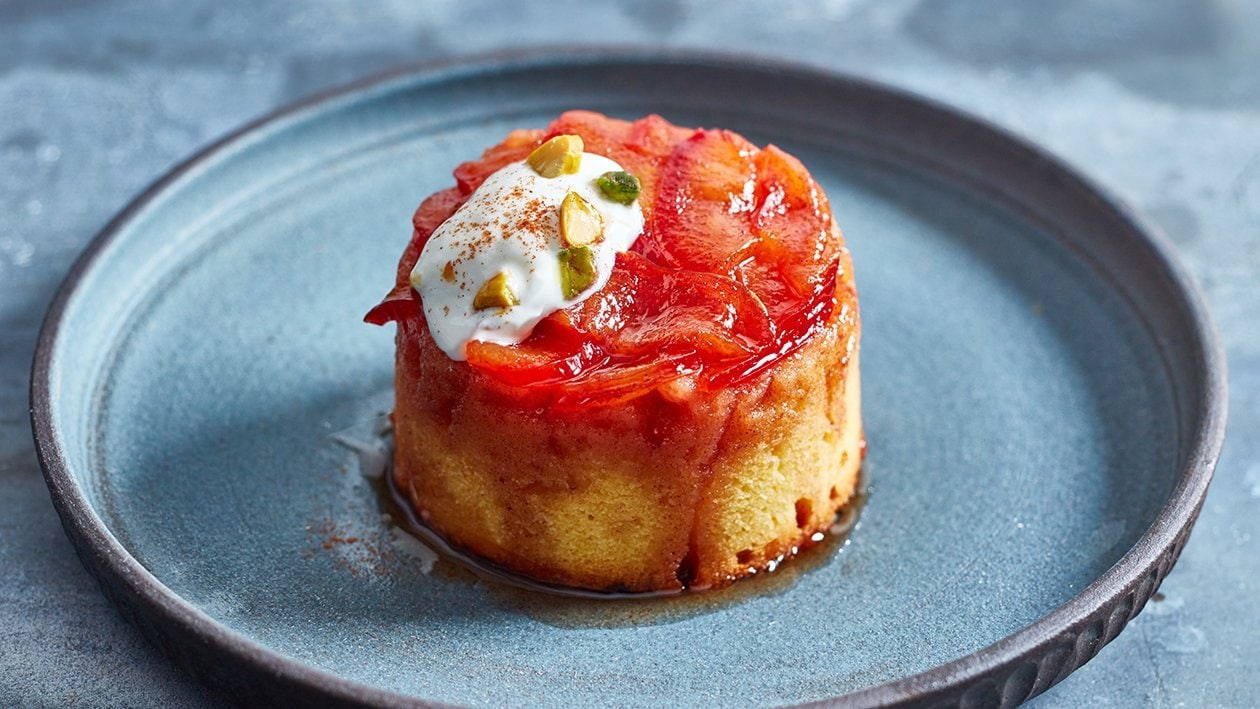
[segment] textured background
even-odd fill
[[[1254,663],[1260,647],[1260,347],[1260,285],[1260,4],[1249,0],[1061,0],[1049,4],[1000,0],[848,0],[710,3],[664,0],[609,6],[586,1],[507,3],[462,0],[234,5],[203,0],[164,3],[0,0],[0,705],[198,705],[215,703],[119,618],[78,563],[49,502],[32,446],[28,416],[28,372],[40,319],[71,262],[97,230],[137,192],[190,152],[249,119],[300,97],[399,64],[507,48],[574,44],[653,44],[753,52],[856,73],[920,92],[998,122],[1061,155],[1161,223],[1199,280],[1222,333],[1229,357],[1232,402],[1229,439],[1196,531],[1159,597],[1098,657],[1034,703],[1044,706],[1260,706]]]

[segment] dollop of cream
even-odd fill
[[[645,218],[637,200],[626,206],[607,199],[595,182],[605,172],[623,170],[614,160],[584,152],[578,172],[545,179],[523,161],[509,164],[488,177],[452,216],[434,230],[410,275],[411,286],[419,293],[430,333],[438,346],[453,360],[465,360],[467,343],[474,340],[513,345],[526,339],[540,320],[558,310],[581,302],[606,284],[618,253],[627,251],[642,233]],[[596,281],[572,299],[563,298],[559,253],[564,249],[559,230],[559,205],[570,191],[579,194],[597,209],[604,220],[603,238],[591,246],[595,256]],[[476,310],[472,303],[481,286],[501,271],[507,274],[508,285],[520,302],[516,306]]]

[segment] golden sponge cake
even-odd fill
[[[654,116],[631,123],[573,111],[544,131],[521,131],[456,172],[457,187],[434,195],[416,212],[414,241],[403,257],[395,290],[368,317],[369,322],[397,321],[394,482],[424,523],[455,547],[534,580],[582,589],[642,592],[710,588],[770,567],[819,540],[854,492],[864,451],[858,370],[859,318],[850,258],[819,189],[795,160],[773,147],[758,149],[732,133],[677,128]],[[454,359],[436,343],[407,278],[428,236],[498,166],[523,159],[549,136],[579,134],[590,151],[609,156],[641,178],[645,231],[630,253],[618,254],[615,278],[585,302],[548,318],[520,345],[469,344],[467,361]],[[720,188],[706,217],[702,187],[726,179],[710,166],[746,153],[752,183],[746,222],[720,227],[745,233],[693,236],[726,216]],[[632,311],[612,327],[599,328],[610,308]],[[678,189],[685,189],[692,200],[680,206]]]

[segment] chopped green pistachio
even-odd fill
[[[585,199],[576,193],[570,191],[563,200],[559,212],[559,228],[563,244],[568,247],[586,246],[602,239],[604,227],[603,219],[598,210]]]
[[[596,180],[596,184],[609,200],[626,205],[631,204],[638,196],[641,190],[641,185],[639,179],[631,173],[624,171],[610,171],[599,176]]]
[[[507,272],[500,272],[484,283],[475,296],[473,305],[476,310],[511,307],[519,304],[519,300],[509,286]]]
[[[576,135],[558,135],[543,143],[528,156],[526,161],[528,165],[544,178],[553,178],[563,174],[573,174],[578,172],[584,147],[581,137]]]
[[[572,299],[590,287],[596,281],[596,268],[594,251],[588,246],[579,246],[561,251],[559,255],[561,285],[562,293],[566,299]]]

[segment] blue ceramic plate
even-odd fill
[[[67,280],[42,334],[33,381],[36,438],[55,503],[85,562],[128,616],[189,672],[243,700],[534,704],[765,705],[819,701],[1013,703],[1043,690],[1088,659],[1138,612],[1176,558],[1205,492],[1223,435],[1223,362],[1201,302],[1164,243],[1081,177],[1026,143],[930,102],[868,83],[797,68],[710,56],[630,53],[498,57],[398,74],[303,104],[245,129],[191,160],[138,199],[95,241]],[[680,124],[728,127],[796,154],[825,188],[855,256],[864,325],[863,382],[870,490],[859,525],[847,541],[726,592],[669,600],[607,601],[555,598],[480,581],[440,560],[390,523],[348,443],[372,444],[377,418],[392,402],[393,331],[360,322],[389,285],[417,202],[451,182],[451,169],[517,127],[539,126],[573,106],[631,118],[655,111]]]

